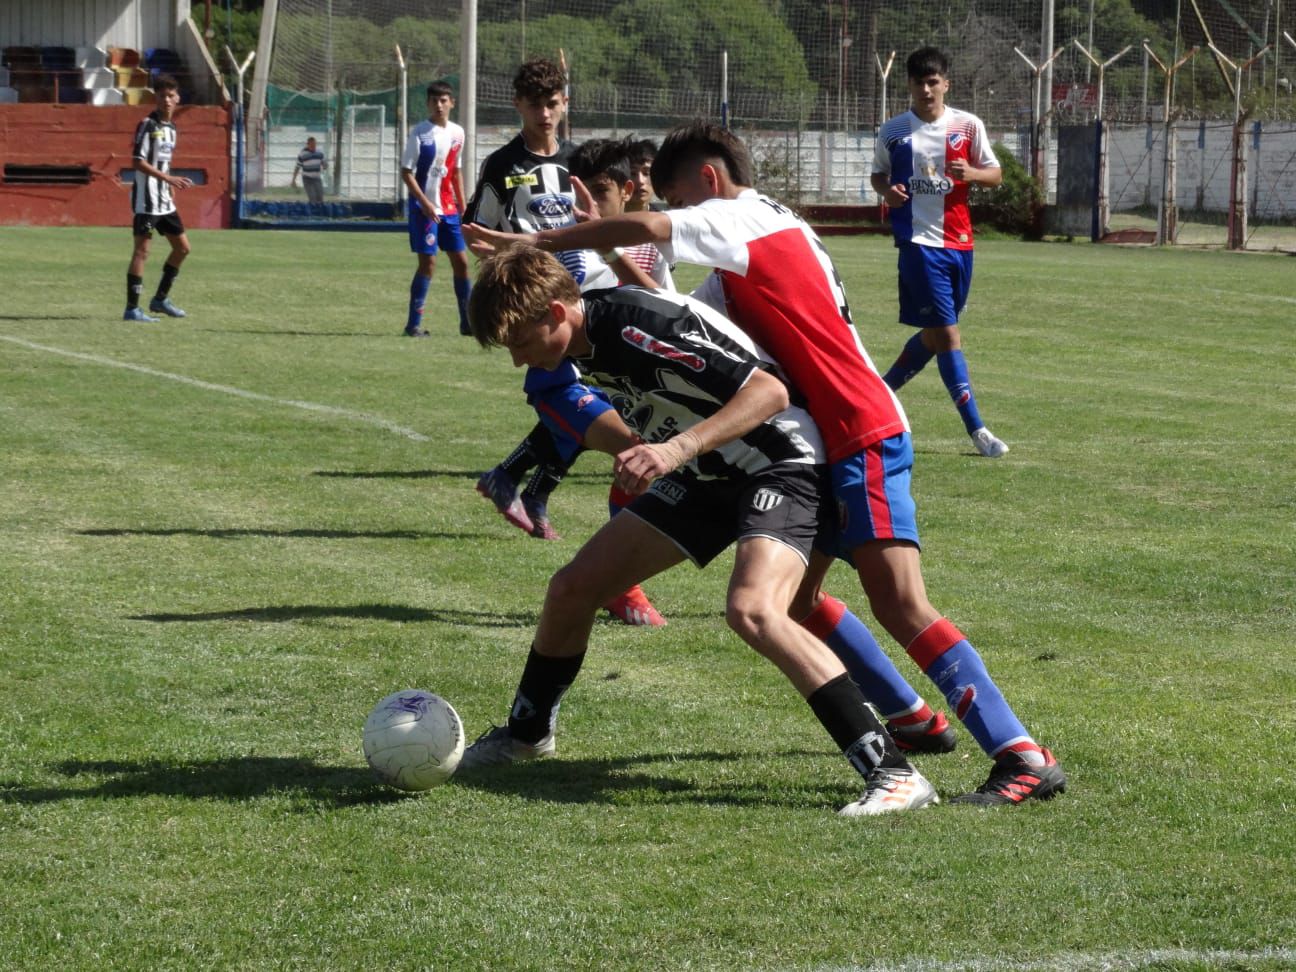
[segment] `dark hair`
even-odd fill
[[[711,161],[718,161],[725,167],[729,180],[738,186],[749,187],[754,184],[753,165],[748,149],[737,136],[718,125],[699,119],[675,128],[664,139],[651,167],[651,179],[659,194],[672,186],[677,176],[687,167]]]
[[[179,91],[180,87],[178,80],[172,74],[160,74],[153,79],[152,87],[155,93],[171,90]]]
[[[585,182],[604,174],[619,186],[628,181],[630,177],[626,140],[594,139],[585,142],[575,149],[569,158],[567,165],[570,174]]]
[[[906,61],[907,76],[912,79],[924,78],[934,74],[944,77],[948,76],[949,64],[947,56],[938,48],[927,46],[919,49],[910,54]]]
[[[516,97],[521,99],[544,98],[555,93],[564,91],[567,81],[565,74],[555,63],[545,58],[535,58],[522,63],[513,79],[513,85]]]
[[[454,98],[454,90],[451,85],[444,81],[439,80],[429,83],[426,90],[426,97],[429,99],[446,95]]]
[[[650,139],[635,139],[630,135],[625,139],[628,161],[632,167],[636,167],[646,162],[651,162],[658,153],[658,148],[656,143]]]

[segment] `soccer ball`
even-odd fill
[[[377,703],[366,720],[363,732],[363,750],[369,765],[382,782],[406,791],[423,791],[444,783],[454,772],[464,751],[465,739],[461,720],[449,703],[434,693],[416,689],[393,693]]]

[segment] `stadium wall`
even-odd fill
[[[0,160],[4,171],[0,183],[0,225],[75,225],[130,226],[132,218],[130,192],[133,175],[132,145],[135,128],[148,111],[133,107],[38,104],[0,104]],[[231,113],[223,107],[181,106],[175,116],[179,137],[174,171],[195,180],[194,188],[175,193],[179,212],[187,228],[228,228],[231,222]]]

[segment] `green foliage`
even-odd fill
[[[1043,201],[1038,185],[1012,151],[997,141],[992,148],[999,162],[1003,176],[1001,184],[993,188],[974,186],[969,194],[969,204],[975,208],[978,219],[987,220],[995,229],[1030,239],[1038,239],[1040,234],[1038,216]]]

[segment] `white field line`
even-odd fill
[[[0,335],[0,339],[27,348],[110,367],[118,368],[172,381],[209,391],[213,391],[242,398],[334,416],[377,427],[417,442],[431,441],[427,436],[379,417],[334,406],[306,401],[283,399],[230,386],[211,383],[183,375],[163,371],[102,356],[72,351],[44,345],[7,335]]]
[[[1211,967],[1223,967],[1255,962],[1296,964],[1296,948],[1279,947],[1250,950],[1205,950],[1181,948],[1154,949],[1124,952],[1064,952],[1028,960],[981,957],[949,961],[918,959],[899,962],[847,967],[827,966],[818,968],[816,972],[1129,972],[1167,963],[1189,963]]]

